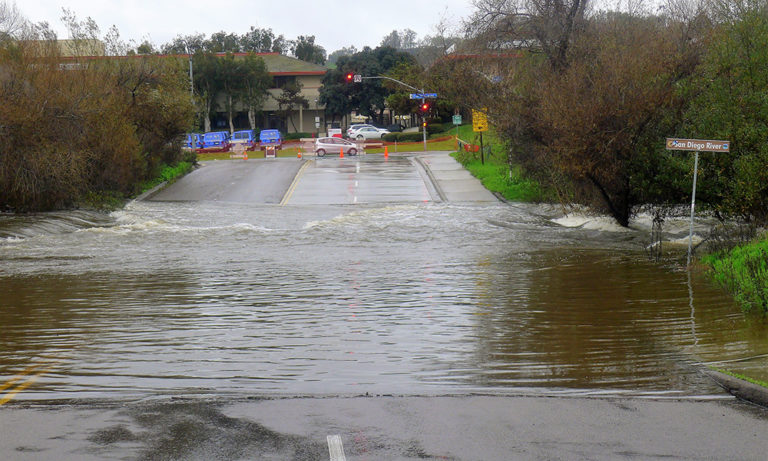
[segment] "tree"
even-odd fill
[[[144,55],[157,54],[157,52],[154,47],[154,45],[150,42],[146,40],[136,48],[136,54],[140,55]]]
[[[361,82],[350,84],[344,83],[344,75],[350,72],[367,76],[383,76],[393,68],[403,63],[416,63],[412,55],[387,47],[380,47],[373,50],[367,46],[360,52],[352,56],[342,56],[337,63],[337,69],[327,72],[323,80],[323,85],[320,90],[320,102],[326,105],[326,112],[335,117],[347,114],[354,109],[359,110],[363,115],[370,116],[381,121],[382,113],[386,106],[386,98],[392,91],[383,85],[382,81],[377,79],[365,79]]]
[[[327,64],[332,65],[336,64],[339,58],[343,56],[350,56],[356,54],[358,51],[354,45],[348,47],[344,47],[331,53],[328,57]]]
[[[211,37],[204,44],[206,51],[214,53],[236,53],[241,51],[241,38],[232,33],[227,33],[222,31],[212,34]]]
[[[304,61],[322,65],[326,62],[326,53],[324,48],[315,44],[315,36],[299,36],[295,41],[291,42],[291,52],[296,58]]]
[[[473,3],[477,10],[473,15],[468,27],[470,34],[474,36],[476,46],[483,49],[507,49],[514,47],[541,51],[547,58],[552,69],[559,71],[568,66],[568,52],[574,37],[584,24],[589,0],[474,0]]]
[[[174,38],[171,43],[166,44],[161,47],[162,54],[192,54],[201,53],[206,50],[206,40],[204,34],[179,35]]]
[[[5,1],[0,2],[0,43],[17,38],[28,24],[27,20],[23,16],[19,11],[15,3],[9,3]]]
[[[231,53],[227,53],[225,56],[216,58],[217,76],[217,80],[220,85],[218,92],[223,95],[224,109],[227,114],[230,134],[234,132],[234,125],[233,121],[235,104],[237,101],[237,96],[242,93],[244,85],[244,72],[240,64]]]
[[[282,116],[290,121],[295,131],[297,131],[296,125],[291,115],[296,107],[309,108],[309,101],[303,96],[301,94],[302,85],[298,82],[290,82],[283,86],[281,94],[275,98],[282,113]]]
[[[240,38],[242,52],[246,52],[263,53],[268,52],[283,53],[288,49],[288,44],[283,35],[277,36],[273,33],[272,29],[259,29],[251,26],[249,31]]]
[[[768,148],[765,141],[768,137],[768,101],[765,96],[768,80],[765,70],[768,66],[768,18],[765,2],[737,1],[723,1],[717,5],[720,25],[705,56],[701,71],[688,85],[691,103],[683,119],[687,121],[680,129],[680,134],[707,139],[726,139],[731,141],[731,153],[703,154],[700,166],[701,180],[697,199],[715,211],[722,218],[735,217],[764,226],[768,221]]]
[[[394,30],[389,34],[383,38],[380,47],[389,47],[397,50],[412,49],[417,46],[417,33],[410,29],[405,29],[401,31]]]
[[[197,101],[198,109],[202,116],[204,131],[209,132],[211,129],[210,117],[213,105],[220,90],[220,77],[218,69],[219,65],[218,59],[215,55],[205,52],[196,52],[193,57],[193,64],[194,72],[193,77],[194,91]]]
[[[272,85],[272,79],[266,66],[263,59],[255,54],[250,53],[241,61],[243,85],[238,99],[242,101],[248,109],[248,116],[251,129],[256,129],[256,112],[261,110],[268,95],[268,90]]]

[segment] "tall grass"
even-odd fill
[[[454,153],[453,156],[472,174],[480,180],[485,188],[511,201],[538,202],[551,200],[551,195],[535,180],[525,177],[520,167],[510,166],[507,155],[507,148],[492,130],[483,133],[483,145],[486,150],[481,159],[480,152],[469,152],[465,150]],[[462,125],[459,129],[459,138],[463,141],[476,145],[480,144],[479,133],[472,132],[472,125]],[[456,134],[455,128],[444,134]]]
[[[709,266],[712,278],[731,292],[744,311],[760,313],[764,315],[768,314],[768,236],[749,244],[736,247],[730,251],[711,254],[702,258],[703,262]]]

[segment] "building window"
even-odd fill
[[[276,76],[273,78],[274,84],[274,88],[277,88],[281,89],[285,87],[288,83],[295,84],[296,82],[296,76]]]

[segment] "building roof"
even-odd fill
[[[278,53],[252,53],[263,59],[268,70],[271,75],[323,75],[328,72],[328,68],[324,66],[304,61]],[[172,56],[188,59],[189,54],[180,54]],[[249,55],[247,53],[231,53],[236,57]],[[218,55],[223,56],[227,53],[216,53]]]
[[[270,74],[274,76],[287,75],[316,75],[321,76],[326,74],[329,69],[324,66],[304,61],[277,53],[252,53],[263,59]],[[190,54],[154,55],[148,55],[112,56],[64,56],[64,60],[87,59],[137,59],[145,57],[159,57],[189,59]],[[250,53],[231,53],[236,57],[247,56]],[[215,53],[219,56],[223,56],[227,53]]]

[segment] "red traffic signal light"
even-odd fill
[[[354,77],[354,74],[350,72],[346,74],[346,81],[348,82],[352,82]]]
[[[420,108],[422,112],[428,112],[430,107],[429,103],[424,103],[422,104],[421,104]]]

